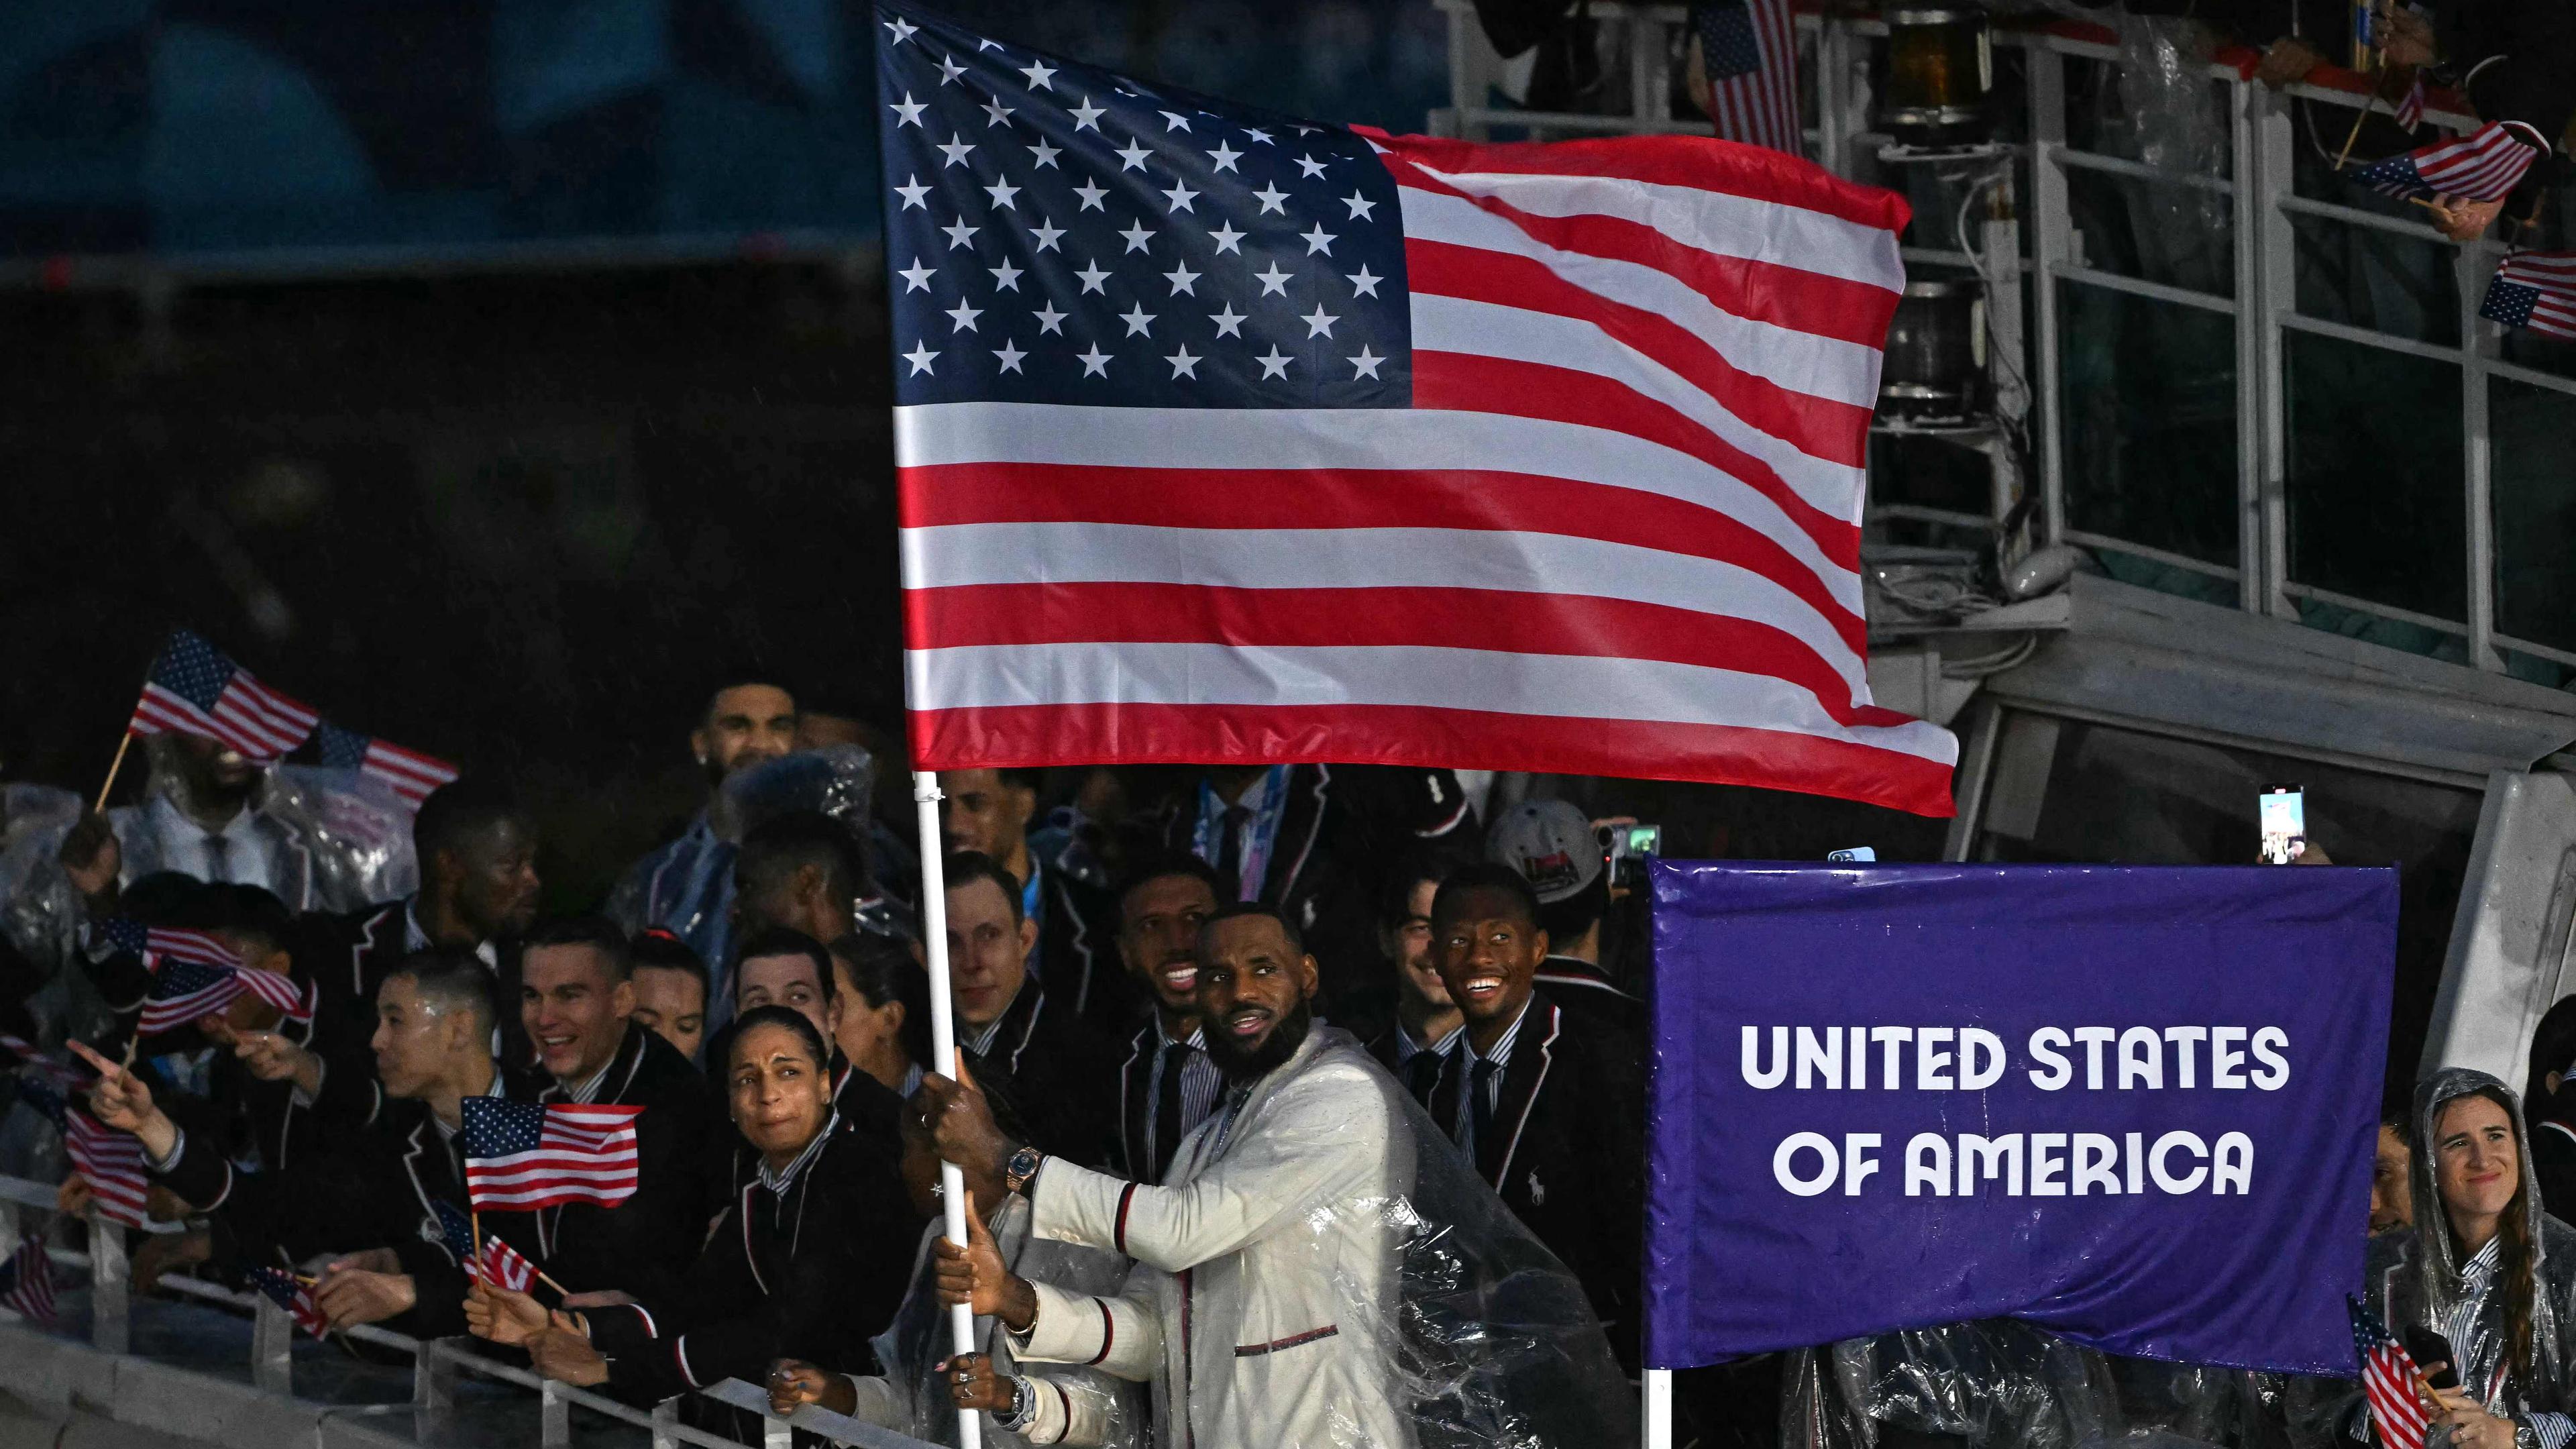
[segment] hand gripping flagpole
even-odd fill
[[[913,771],[921,866],[921,921],[932,1017],[933,1071],[954,1081],[959,1076],[944,894],[944,867],[939,807],[942,794],[934,771]],[[963,1174],[957,1163],[941,1162],[941,1196],[944,1212],[944,1232],[949,1241],[962,1245],[969,1242]],[[950,1309],[954,1354],[977,1353],[973,1307],[961,1304]],[[961,1409],[958,1415],[959,1449],[981,1449],[981,1414]]]

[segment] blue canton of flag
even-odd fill
[[[17,1094],[30,1108],[46,1118],[59,1130],[66,1129],[67,1123],[68,1098],[60,1088],[36,1076],[22,1072],[17,1079]]]
[[[94,928],[112,950],[126,952],[139,956],[148,952],[149,930],[141,921],[119,915],[94,924]]]
[[[1701,42],[1704,69],[1712,81],[1752,74],[1762,69],[1760,46],[1748,0],[1701,0],[1692,7],[1692,22]]]
[[[1238,408],[1405,407],[1411,400],[1410,326],[1397,187],[1364,139],[1346,129],[1282,119],[987,40],[920,14],[880,4],[878,64],[898,404],[997,401],[1113,406]]]
[[[199,635],[184,629],[174,630],[150,675],[150,684],[178,696],[197,709],[212,714],[225,684],[232,679],[236,666]]]
[[[541,1145],[546,1114],[541,1106],[484,1095],[461,1099],[461,1132],[464,1153],[470,1157],[494,1157],[534,1151]]]
[[[442,1238],[460,1266],[469,1266],[474,1258],[472,1225],[468,1214],[443,1200],[433,1200],[431,1205],[440,1227]]]

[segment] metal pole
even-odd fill
[[[953,1080],[957,1072],[956,1027],[952,997],[944,892],[944,867],[939,810],[942,795],[935,772],[915,770],[914,786],[921,865],[923,938],[932,1013],[934,1071]],[[941,1163],[941,1191],[944,1213],[944,1232],[951,1242],[963,1244],[969,1240],[962,1170],[955,1163]],[[951,1310],[953,1352],[964,1354],[978,1351],[971,1305],[956,1305]],[[962,1411],[958,1417],[960,1449],[981,1449],[980,1414]]]
[[[263,1392],[288,1397],[292,1397],[292,1349],[295,1324],[283,1309],[263,1293],[254,1306],[254,1329],[252,1347],[252,1367],[255,1385]]]
[[[1647,1369],[1642,1375],[1642,1414],[1645,1449],[1670,1449],[1674,1442],[1672,1418],[1672,1370]]]
[[[92,1272],[92,1344],[102,1352],[122,1355],[129,1350],[129,1269],[122,1228],[93,1211],[89,1221],[89,1241]]]

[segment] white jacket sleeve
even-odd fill
[[[1075,1294],[1040,1283],[1031,1284],[1040,1305],[1028,1336],[1014,1339],[1014,1356],[1023,1363],[1060,1363],[1094,1367],[1116,1378],[1148,1383],[1166,1367],[1157,1294],[1161,1274],[1141,1264],[1130,1271],[1120,1296],[1108,1297]]]
[[[1268,1237],[1282,1225],[1368,1192],[1383,1179],[1389,1126],[1384,1100],[1375,1086],[1343,1069],[1311,1071],[1284,1085],[1263,1107],[1257,1130],[1238,1130],[1226,1154],[1184,1184],[1169,1187],[1140,1184],[1050,1159],[1036,1180],[1032,1229],[1036,1235],[1115,1251],[1172,1274],[1185,1271]]]
[[[843,1375],[854,1391],[854,1407],[848,1417],[882,1427],[908,1431],[911,1424],[910,1405],[889,1379],[882,1376]]]
[[[1035,1412],[1022,1437],[1031,1445],[1064,1445],[1071,1449],[1095,1449],[1110,1442],[1116,1402],[1113,1390],[1092,1375],[1035,1370],[1023,1376],[1033,1392]]]

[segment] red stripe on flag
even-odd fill
[[[1535,259],[1442,243],[1407,240],[1408,284],[1414,291],[1512,307],[1587,322],[1682,378],[1746,423],[1813,456],[1855,468],[1864,466],[1871,409],[1799,393],[1737,368],[1706,341],[1665,317],[1604,298],[1571,283]]]
[[[1843,180],[1791,154],[1695,136],[1647,135],[1557,141],[1539,145],[1477,142],[1415,136],[1396,137],[1370,127],[1354,127],[1397,156],[1412,158],[1440,172],[1610,177],[1710,191],[1814,211],[1863,226],[1900,233],[1911,220],[1911,206],[1896,193]]]
[[[1226,589],[1174,584],[1098,583],[995,585],[910,590],[906,596],[907,647],[917,650],[966,646],[1138,642],[1207,642],[1238,646],[1353,648],[1407,646],[1651,660],[1768,675],[1788,680],[1811,692],[1828,716],[1845,725],[1895,726],[1910,718],[1879,707],[1852,705],[1853,685],[1808,645],[1784,631],[1748,620],[1620,599],[1543,593],[1411,588],[1358,590]]]
[[[1523,361],[1417,350],[1414,356],[1415,407],[1466,412],[1488,412],[1600,427],[1640,437],[1698,458],[1744,482],[1778,506],[1838,567],[1857,572],[1860,531],[1856,523],[1830,516],[1798,495],[1768,464],[1743,452],[1677,408],[1647,397],[1617,381],[1586,372]]]
[[[1759,786],[1835,796],[1941,818],[1953,814],[1950,765],[1896,751],[1784,731],[1605,719],[1562,718],[1401,706],[1056,704],[910,712],[909,729],[918,768],[1033,767],[1111,759],[1142,764],[1197,764],[1212,760],[1331,760],[1352,763],[1617,775]]]

